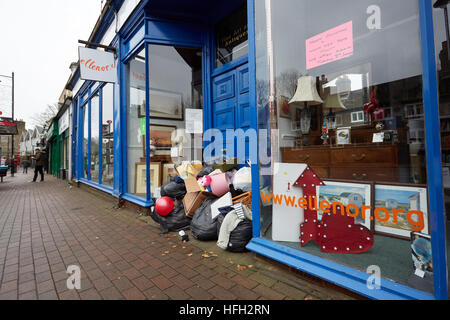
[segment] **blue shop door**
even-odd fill
[[[213,128],[222,131],[224,142],[224,148],[229,152],[233,150],[233,155],[237,157],[238,153],[237,148],[239,144],[236,137],[231,141],[227,141],[226,136],[226,130],[232,129],[233,130],[241,129],[246,133],[250,126],[249,99],[249,75],[248,62],[218,76],[213,79]],[[241,163],[249,159],[249,139],[246,134],[245,143],[245,159],[240,159]]]

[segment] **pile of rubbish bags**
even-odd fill
[[[175,166],[178,176],[161,187],[156,193],[162,195],[157,198],[150,214],[153,220],[159,224],[163,233],[176,232],[190,229],[194,238],[201,241],[217,241],[217,245],[224,250],[232,252],[247,252],[246,247],[252,236],[251,185],[251,169],[245,165],[237,165],[236,161],[232,163],[205,165],[199,162],[184,162]]]

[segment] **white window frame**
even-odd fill
[[[358,111],[356,112],[352,112],[351,115],[351,123],[360,123],[364,122],[364,111]],[[356,120],[354,120],[354,115],[356,115]]]

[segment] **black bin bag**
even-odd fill
[[[213,222],[211,211],[211,205],[218,199],[215,197],[210,197],[206,199],[196,211],[192,219],[190,229],[194,238],[201,241],[212,241],[218,239],[217,228],[217,218]]]
[[[252,238],[252,221],[245,219],[239,223],[237,227],[231,232],[229,242],[226,250],[235,253],[250,252],[246,247]],[[217,219],[217,235],[219,235],[221,226],[223,221],[225,217],[221,213]]]
[[[159,223],[163,233],[173,232],[177,232],[183,230],[189,229],[191,223],[191,219],[186,216],[185,213],[184,207],[182,202],[174,200],[175,206],[174,210],[170,214],[166,216],[161,216],[153,209],[150,214],[151,218],[156,222]]]
[[[180,180],[176,181],[178,180],[171,181],[165,184],[161,187],[161,196],[164,197],[169,197],[181,200],[183,199],[187,192],[184,181]]]

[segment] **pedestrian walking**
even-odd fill
[[[22,160],[23,174],[27,174],[28,172],[28,168],[30,167],[30,163],[29,158],[28,156],[24,156]]]
[[[43,169],[45,162],[45,156],[42,154],[40,149],[38,148],[36,148],[35,152],[35,156],[31,158],[36,162],[35,166],[34,177],[32,181],[32,182],[36,182],[38,175],[39,173],[41,177],[41,180],[39,181],[43,182],[44,180],[44,173]]]

